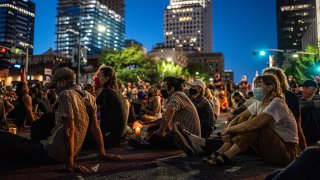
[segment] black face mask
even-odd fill
[[[189,94],[192,95],[194,95],[198,93],[197,89],[190,88],[189,90]]]
[[[167,91],[167,89],[161,89],[161,91],[160,91],[163,98],[166,99],[170,96],[169,95]]]
[[[240,102],[240,99],[236,99],[234,100],[236,103]]]

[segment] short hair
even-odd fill
[[[184,79],[180,78],[173,77],[171,76],[167,76],[169,77],[165,77],[163,81],[164,82],[168,83],[167,84],[168,89],[172,89],[170,88],[174,87],[174,91],[182,91],[183,87],[182,86],[185,81]]]

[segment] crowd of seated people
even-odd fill
[[[263,75],[255,78],[253,90],[244,75],[237,89],[227,88],[221,79],[220,74],[216,74],[214,82],[206,83],[200,79],[196,79],[188,83],[181,78],[169,76],[163,79],[160,87],[140,81],[126,86],[117,79],[115,70],[109,66],[101,66],[96,74],[95,82],[100,85],[87,84],[83,87],[74,83],[72,70],[65,68],[58,69],[50,83],[44,86],[38,83],[30,86],[25,82],[18,83],[15,87],[15,92],[11,90],[4,90],[0,102],[0,116],[5,117],[12,120],[12,125],[20,130],[31,128],[31,134],[38,134],[32,137],[34,142],[9,133],[1,132],[0,144],[8,147],[1,149],[1,159],[16,158],[33,163],[51,163],[64,162],[69,171],[87,172],[86,168],[75,163],[76,156],[82,149],[96,147],[103,159],[123,159],[118,156],[106,154],[105,148],[119,147],[124,140],[134,139],[130,145],[136,148],[171,149],[181,149],[188,155],[205,154],[204,160],[212,166],[219,166],[230,165],[238,154],[247,150],[253,146],[255,152],[268,162],[277,165],[285,166],[293,162],[294,164],[303,162],[298,160],[293,161],[301,151],[307,149],[304,153],[309,155],[301,154],[301,159],[313,156],[317,150],[309,150],[307,146],[315,145],[320,138],[320,130],[318,85],[315,80],[307,80],[301,86],[301,92],[295,95],[300,89],[290,77],[286,78],[284,72],[278,68],[268,68],[263,71]],[[220,138],[210,138],[220,117],[221,113],[230,113],[228,128],[222,129]],[[135,127],[147,129],[148,135],[144,135],[144,139],[140,138]],[[8,129],[8,122],[2,119],[0,129]],[[41,125],[49,129],[46,134],[39,131]],[[25,148],[15,144],[20,142],[27,143]],[[23,155],[15,156],[20,150],[27,152]],[[35,158],[36,154],[43,154],[44,159]],[[73,147],[73,151],[68,151],[68,147]],[[279,173],[283,174],[289,170],[284,170]],[[32,153],[27,148],[35,150]]]

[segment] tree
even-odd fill
[[[138,82],[139,78],[143,80],[148,80],[152,83],[155,83],[157,79],[156,65],[154,61],[146,55],[142,48],[138,46],[131,46],[122,50],[112,50],[108,49],[102,52],[99,61],[102,64],[113,67],[117,73],[117,78],[123,81],[128,82]]]
[[[298,58],[291,57],[287,57],[286,59],[286,63],[284,66],[284,71],[287,75],[291,75],[296,78],[297,83],[302,84],[305,80],[312,79],[313,79],[316,74],[317,76],[317,68],[316,68],[318,64],[318,48],[314,45],[308,45],[305,51],[308,53],[312,53],[315,55],[309,54],[311,55],[305,54],[299,54]]]
[[[157,82],[161,82],[165,77],[170,76],[179,77],[184,76],[186,78],[190,77],[189,76],[189,74],[187,70],[183,70],[179,65],[175,65],[174,62],[167,63],[165,60],[161,60],[157,65],[158,80],[160,80]]]

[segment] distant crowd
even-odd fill
[[[45,84],[38,83],[28,86],[27,82],[20,82],[10,89],[2,87],[0,102],[0,160],[7,161],[20,161],[34,164],[65,163],[67,172],[89,172],[86,167],[76,163],[80,150],[97,149],[101,158],[105,160],[113,160],[126,161],[122,156],[106,153],[106,149],[121,146],[124,142],[138,149],[181,149],[187,156],[204,155],[203,160],[213,167],[231,165],[235,163],[234,159],[238,154],[249,153],[262,157],[266,162],[287,168],[273,172],[265,179],[289,179],[303,177],[302,173],[312,179],[320,178],[319,171],[311,171],[306,168],[296,168],[301,166],[318,168],[320,153],[319,147],[320,133],[320,106],[319,91],[320,81],[318,76],[311,80],[307,80],[299,86],[291,75],[286,76],[280,68],[268,68],[264,70],[262,75],[256,77],[251,85],[244,74],[237,86],[229,79],[222,83],[220,73],[216,73],[213,82],[205,82],[199,79],[188,82],[181,78],[169,76],[163,79],[160,86],[154,85],[147,81],[140,80],[136,82],[122,82],[117,78],[115,70],[109,66],[101,66],[93,76],[94,84],[74,84],[75,73],[71,69],[63,68],[56,70],[50,82]],[[20,132],[30,131],[30,138],[20,137]],[[17,129],[17,135],[7,131],[13,128]],[[222,116],[227,116],[227,122],[221,122]]]

